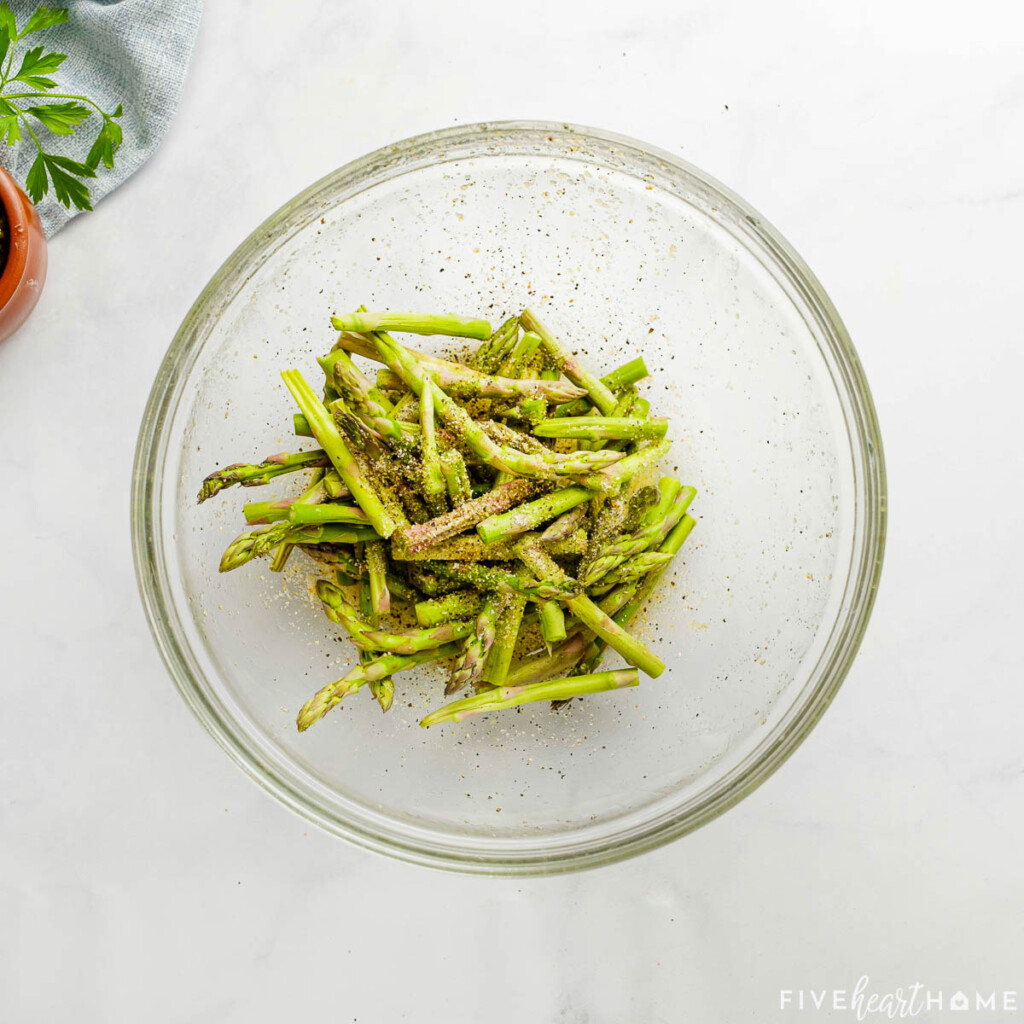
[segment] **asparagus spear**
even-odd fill
[[[302,706],[297,717],[298,731],[305,731],[341,702],[348,695],[368,683],[386,678],[400,671],[433,661],[446,659],[458,653],[460,645],[455,642],[411,655],[384,655],[367,664],[357,665],[344,676],[323,687]]]
[[[237,463],[209,474],[204,480],[198,495],[198,502],[202,503],[220,491],[237,483],[247,487],[262,485],[283,474],[303,469],[329,465],[327,453],[321,450],[299,453],[284,453],[268,456],[262,463],[256,464]]]
[[[603,384],[613,393],[625,388],[650,375],[642,358],[638,357],[615,369],[600,379]],[[592,412],[593,407],[589,397],[583,397],[556,407],[551,414],[555,417],[572,416],[583,416]]]
[[[627,482],[637,475],[655,466],[670,451],[671,441],[663,440],[651,444],[637,452],[622,458],[618,461],[584,477],[582,481],[583,485],[605,493],[616,493]],[[596,456],[611,454],[607,449],[601,452],[587,453]]]
[[[621,608],[613,614],[614,622],[626,629],[637,612],[648,600],[667,567],[665,562],[651,571],[639,584],[625,584],[615,589],[602,601],[602,605],[617,598]],[[695,521],[686,513],[664,540],[659,549],[660,553],[674,556],[680,549],[695,525]],[[578,671],[591,672],[599,663],[603,655],[604,645],[601,640],[594,640],[581,658]]]
[[[656,677],[664,671],[664,663],[640,641],[631,636],[598,607],[583,593],[567,598],[568,608],[578,619],[622,655],[627,662],[641,669],[649,676]],[[520,557],[532,573],[542,575],[552,580],[568,578],[541,546],[536,538],[528,537],[519,543]]]
[[[486,597],[476,590],[455,591],[442,597],[419,602],[415,606],[415,613],[418,624],[422,627],[435,626],[447,621],[475,617],[480,613]]]
[[[370,604],[375,617],[386,615],[390,610],[390,593],[387,582],[387,562],[386,547],[383,541],[369,541],[365,547],[365,554],[368,578],[368,587],[370,595]]]
[[[542,453],[549,449],[540,441],[534,437],[498,421],[491,420],[478,421],[480,427],[490,439],[500,445],[512,448],[527,453]]]
[[[326,471],[323,467],[314,470],[310,485],[304,493],[296,499],[289,508],[289,515],[291,507],[302,507],[308,504],[315,504],[323,501],[326,496]],[[279,573],[283,571],[295,546],[292,542],[284,541],[274,551],[269,567],[272,572]]]
[[[457,507],[471,500],[472,496],[472,485],[466,467],[465,461],[460,453],[453,449],[440,456],[439,460],[447,491],[453,507]]]
[[[659,566],[671,560],[672,556],[658,551],[647,551],[634,556],[599,579],[599,590],[603,592],[609,590],[616,585],[638,579]],[[591,593],[595,593],[599,591],[592,588]]]
[[[566,639],[565,617],[560,605],[554,601],[543,601],[538,604],[539,610],[541,634],[550,652],[552,645]]]
[[[369,685],[372,695],[381,708],[382,712],[387,712],[392,705],[394,696],[394,681],[388,676],[387,678],[371,681]],[[374,608],[370,586],[368,580],[362,580],[359,587],[360,612],[368,623],[376,627],[379,623],[377,613]],[[376,655],[365,649],[360,649],[359,654],[360,663],[365,665],[370,663]]]
[[[492,331],[489,323],[481,319],[469,319],[451,315],[433,315],[414,313],[380,312],[365,312],[333,316],[331,321],[339,331],[351,331],[357,333],[367,333],[381,330],[426,335],[441,335],[472,338],[483,341],[491,337]]]
[[[470,368],[406,350],[413,359],[436,378],[442,390],[454,397],[464,400],[483,398],[524,401],[538,399],[553,403],[562,403],[577,397],[582,390],[567,381],[501,377],[484,374]],[[387,390],[396,390],[410,385],[401,372],[390,367],[377,373],[377,386]]]
[[[623,440],[646,440],[663,438],[667,430],[667,420],[590,416],[579,416],[546,420],[533,428],[536,437],[565,438],[593,441],[606,439]]]
[[[447,489],[442,471],[435,439],[434,406],[432,389],[426,388],[420,396],[420,414],[422,473],[422,488],[427,506],[432,516],[439,516],[448,510],[445,497]]]
[[[533,332],[528,331],[516,342],[512,350],[499,367],[497,375],[513,378],[521,377],[527,366],[540,346],[541,342],[540,336]]]
[[[450,695],[469,685],[474,685],[480,681],[485,668],[485,664],[496,638],[497,624],[507,605],[509,598],[496,594],[488,594],[475,621],[474,630],[466,639],[461,653],[454,663],[450,677],[445,689],[445,694]]]
[[[468,620],[446,623],[427,629],[414,629],[393,633],[374,628],[361,618],[357,610],[347,602],[340,588],[325,580],[318,580],[316,586],[316,592],[329,619],[344,627],[350,634],[354,643],[362,648],[400,654],[413,654],[464,638],[472,631],[473,623]]]
[[[579,505],[593,497],[595,492],[583,487],[573,486],[559,490],[509,511],[483,520],[476,525],[477,534],[487,545],[534,529],[539,525]]]
[[[694,498],[696,491],[691,487],[682,487],[677,480],[665,477],[659,483],[660,501],[643,516],[639,530],[631,534],[620,535],[601,547],[594,557],[580,573],[579,580],[584,587],[592,586],[625,561],[660,543],[680,519]]]
[[[473,360],[473,365],[479,370],[486,373],[493,373],[513,348],[519,335],[518,317],[513,316],[504,322],[478,350]]]
[[[428,570],[442,577],[486,591],[495,591],[518,594],[531,600],[562,599],[576,594],[580,591],[578,584],[566,576],[562,570],[553,563],[558,575],[534,580],[508,571],[478,563],[438,561],[423,563]]]
[[[455,561],[476,562],[508,561],[516,558],[515,537],[511,536],[505,540],[490,545],[474,535],[460,535],[452,538],[430,548],[420,550],[411,555],[400,547],[392,547],[392,557],[397,561]],[[586,531],[578,530],[564,540],[552,542],[548,547],[549,553],[557,557],[582,555],[589,547]]]
[[[636,669],[619,670],[517,686],[505,685],[452,702],[424,717],[420,724],[424,728],[445,722],[457,723],[472,715],[509,708],[529,702],[570,699],[577,696],[638,685],[639,679]]]
[[[501,686],[507,677],[526,606],[527,600],[523,594],[515,593],[504,598],[507,603],[497,620],[490,652],[482,669],[482,679],[494,686]]]
[[[354,543],[380,538],[371,528],[353,527],[342,524],[332,524],[325,526],[308,526],[283,522],[265,526],[257,526],[241,534],[233,540],[223,554],[219,567],[221,572],[230,571],[282,544]]]
[[[357,506],[329,503],[306,504],[293,501],[285,508],[285,516],[291,523],[308,524],[316,524],[337,523],[370,526],[369,516]]]
[[[388,538],[400,525],[382,503],[365,478],[329,414],[297,369],[283,372],[282,377],[301,411],[306,417],[318,440],[358,504],[367,515],[375,530],[383,537]]]
[[[392,550],[395,557],[403,558],[433,546],[468,529],[480,521],[514,506],[538,493],[538,485],[526,480],[512,480],[477,498],[473,499],[426,523],[405,527],[395,532],[392,538]]]
[[[564,349],[530,309],[525,309],[520,315],[520,324],[526,331],[537,333],[546,352],[554,364],[572,381],[585,389],[594,405],[605,415],[610,415],[616,404],[615,396],[604,383],[581,364],[571,353]]]
[[[587,516],[587,508],[583,505],[577,505],[576,507],[562,514],[549,525],[540,535],[540,541],[547,546],[554,542],[563,540],[572,535]]]
[[[286,520],[289,516],[289,509],[300,499],[296,498],[289,498],[280,500],[246,503],[243,507],[243,513],[247,523],[251,525],[259,525]]]

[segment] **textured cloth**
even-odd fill
[[[201,0],[54,0],[49,6],[67,6],[69,21],[29,36],[19,44],[18,61],[25,49],[41,45],[69,56],[53,76],[59,84],[55,92],[86,95],[109,113],[122,103],[123,142],[115,155],[113,170],[99,164],[96,178],[87,180],[93,206],[137,170],[157,148],[169,125],[180,98],[202,10]],[[95,112],[72,136],[55,136],[40,126],[39,134],[45,150],[83,161],[101,125]],[[0,162],[22,186],[37,150],[25,139],[13,149],[0,143]],[[37,208],[47,235],[51,236],[80,211],[66,208],[55,200],[52,187]],[[20,26],[39,5],[37,0],[8,0]]]

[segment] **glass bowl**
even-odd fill
[[[143,602],[159,648],[182,695],[205,727],[244,770],[278,799],[321,826],[366,847],[419,863],[490,873],[546,873],[606,863],[657,846],[705,823],[741,799],[781,764],[824,712],[847,672],[866,625],[879,579],[885,523],[883,452],[867,383],[843,325],[816,278],[778,233],[738,197],[680,159],[631,139],[563,124],[507,122],[452,128],[391,145],[334,172],[279,209],[234,252],[199,296],[170,346],[147,405],[135,461],[132,514],[135,561]],[[545,703],[421,731],[417,720],[443,700],[438,665],[398,676],[395,706],[384,716],[366,693],[356,694],[309,732],[298,734],[294,716],[306,698],[353,663],[353,647],[323,615],[309,588],[315,567],[300,555],[278,576],[262,561],[220,576],[219,553],[241,528],[243,502],[295,492],[287,476],[259,492],[236,488],[197,506],[199,481],[215,467],[309,444],[291,437],[292,404],[278,374],[295,365],[317,381],[316,357],[332,345],[331,312],[373,308],[441,310],[500,320],[530,304],[600,373],[641,354],[653,373],[642,386],[656,414],[670,417],[676,443],[666,465],[700,492],[691,510],[699,525],[636,627],[669,667],[637,688],[589,697],[556,714]],[[414,344],[438,352],[444,339],[423,338]]]

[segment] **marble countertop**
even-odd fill
[[[999,1010],[953,1015],[952,1020],[1024,1020],[1024,844],[1021,668],[1015,642],[1022,603],[1020,238],[1024,225],[1024,16],[1005,5],[933,6],[717,3],[466,5],[449,0],[363,4],[294,0],[290,5],[208,4],[178,120],[149,166],[52,240],[48,284],[34,318],[0,349],[4,661],[0,731],[0,1021],[257,1023],[270,1020],[637,1023],[857,1019],[834,1005],[833,990],[889,992],[918,983],[945,998],[919,1019],[944,1020],[953,992],[998,994]],[[892,516],[881,593],[860,656],[833,706],[792,759],[751,797],[701,831],[645,857],[588,873],[534,881],[466,878],[390,862],[320,832],[258,790],[206,735],[175,692],[148,633],[133,577],[127,515],[133,448],[149,386],[177,325],[212,272],[257,223],[312,180],[385,142],[449,124],[510,117],[562,119],[624,132],[680,154],[735,189],[776,224],[816,271],[847,323],[874,389],[888,460]],[[822,1010],[797,995],[828,990]]]

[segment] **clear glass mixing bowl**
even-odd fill
[[[544,873],[604,863],[654,847],[700,826],[742,798],[782,763],[826,709],[850,666],[869,617],[881,566],[885,518],[883,451],[867,384],[843,323],[812,273],[779,234],[745,203],[692,166],[640,142],[570,125],[514,122],[455,127],[388,146],[329,175],[277,211],[234,252],[200,295],[169,347],[142,424],[134,472],[133,539],[141,594],[157,643],[183,697],[216,740],[262,787],[317,824],[370,848],[417,862],[485,873]],[[195,491],[210,468],[297,447],[290,430],[293,407],[278,373],[295,365],[317,380],[315,358],[333,343],[328,315],[364,304],[371,308],[449,310],[498,320],[529,303],[601,373],[639,353],[653,372],[644,389],[657,414],[670,417],[677,442],[667,464],[700,490],[692,511],[699,525],[638,628],[669,667],[659,679],[576,703],[560,714],[540,704],[425,731],[416,722],[441,700],[440,667],[398,676],[395,706],[385,715],[360,693],[304,735],[294,728],[296,709],[323,683],[342,674],[354,653],[309,593],[312,564],[296,556],[282,577],[261,563],[219,576],[219,553],[241,527],[240,505],[258,492],[236,488],[199,507]],[[291,493],[288,477],[258,496]]]

